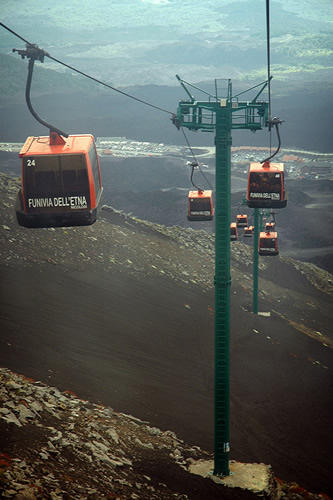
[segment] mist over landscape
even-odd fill
[[[0,376],[5,380],[0,411],[0,460],[3,454],[19,458],[30,466],[17,473],[4,465],[4,476],[0,476],[0,492],[39,484],[45,498],[107,498],[109,493],[122,499],[219,499],[219,490],[212,485],[207,496],[207,479],[191,481],[173,460],[181,449],[184,468],[192,452],[198,458],[213,457],[214,441],[214,221],[194,223],[187,220],[187,190],[191,189],[190,170],[193,151],[204,167],[195,173],[195,181],[215,189],[214,133],[186,131],[186,137],[170,120],[181,100],[190,98],[175,76],[178,75],[194,87],[187,87],[197,101],[217,92],[226,98],[227,80],[232,79],[232,94],[251,101],[268,77],[265,0],[61,0],[37,5],[34,0],[2,0],[0,19],[0,366],[10,371]],[[284,121],[280,125],[281,147],[275,161],[285,161],[289,205],[275,212],[280,250],[279,257],[259,257],[259,315],[252,314],[253,242],[240,229],[238,241],[231,242],[231,459],[243,462],[271,464],[276,485],[280,480],[296,484],[295,489],[280,486],[278,498],[321,500],[320,493],[332,496],[333,5],[331,0],[276,0],[270,2],[271,113]],[[105,193],[98,221],[90,227],[26,229],[16,223],[14,204],[21,176],[21,163],[17,154],[28,136],[47,136],[50,132],[30,115],[25,98],[28,61],[11,49],[26,49],[20,37],[41,48],[67,67],[47,57],[42,62],[36,60],[31,90],[32,107],[44,120],[69,134],[94,134]],[[99,429],[84,437],[82,419],[74,429],[53,414],[70,407],[61,395],[48,415],[46,408],[35,419],[10,405],[9,389],[21,394],[16,373],[149,423],[148,438],[137,429],[131,438],[127,427],[108,439],[116,444],[112,466],[106,460],[90,460],[80,455],[87,441],[106,446]],[[252,134],[249,130],[233,130],[231,220],[241,211],[252,211],[243,205],[249,161],[260,161],[279,141],[267,128]],[[192,449],[185,449],[176,439],[164,455],[158,447],[158,428],[172,431]],[[226,491],[226,498],[255,498],[249,491]],[[62,441],[44,439],[51,431],[63,433]],[[26,397],[24,405],[31,410],[39,405]],[[149,432],[157,432],[152,449]],[[268,88],[259,98],[268,101]],[[143,476],[147,484],[137,486]]]
[[[190,1],[162,1],[90,2],[82,6],[80,2],[59,2],[56,7],[46,3],[36,9],[32,0],[21,5],[17,2],[3,1],[2,22],[31,43],[35,43],[57,59],[111,85],[174,113],[180,100],[188,97],[175,78],[176,73],[187,81],[209,91],[214,90],[214,80],[218,79],[222,94],[226,90],[226,79],[232,78],[234,95],[267,79],[265,2],[261,0],[245,1],[207,1],[194,4]],[[282,134],[284,147],[296,147],[310,150],[330,152],[332,113],[332,3],[328,1],[290,1],[271,2],[271,43],[272,113],[284,120]],[[182,143],[184,139],[171,123],[167,115],[101,86],[45,57],[44,64],[37,62],[32,87],[33,106],[40,115],[68,133],[90,132],[97,136],[125,136],[131,139],[173,143]],[[2,28],[0,34],[0,51],[2,75],[0,86],[1,137],[7,141],[23,141],[25,136],[44,132],[28,111],[25,104],[24,93],[28,62],[12,52],[12,48],[23,49],[25,43]],[[269,145],[269,133],[265,130],[254,134],[239,130],[233,134],[233,145]],[[194,144],[213,144],[212,134],[196,133],[191,140]],[[195,98],[202,99],[204,94],[194,91]]]

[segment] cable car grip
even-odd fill
[[[44,49],[40,49],[36,44],[31,44],[27,43],[26,45],[26,49],[25,50],[21,49],[17,49],[13,48],[11,52],[17,52],[21,57],[23,59],[26,57],[30,59],[37,60],[38,60],[43,63],[44,61],[44,57],[49,55]]]
[[[172,116],[170,119],[174,125],[175,125],[178,130],[180,130],[180,123],[178,119],[177,120],[177,116],[174,112]]]

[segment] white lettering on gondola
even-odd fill
[[[255,193],[257,192],[250,192],[250,198],[260,198],[276,200],[280,200],[280,193],[275,193],[261,192]]]
[[[191,211],[191,213],[190,211],[191,215],[204,215],[206,216],[211,214],[210,211]]]
[[[81,209],[87,209],[88,207],[87,201],[85,196],[70,196],[66,197],[41,198],[28,198],[28,208],[37,208],[68,207],[72,210]]]
[[[52,198],[41,198],[35,199],[29,198],[28,201],[28,207],[31,208],[38,208],[51,207],[55,206],[53,204]]]

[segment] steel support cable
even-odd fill
[[[101,81],[71,66],[66,64],[55,58],[49,55],[47,56],[49,58],[56,62],[88,78],[97,83],[117,92],[125,96],[151,107],[163,112],[170,114],[172,116],[174,116],[174,113],[158,106],[152,104],[123,91]]]
[[[209,186],[213,189],[211,185],[199,166],[188,140],[182,127],[178,124],[175,113],[147,102],[101,81],[53,57],[44,50],[39,48],[37,45],[32,44],[0,21],[0,26],[1,26],[8,31],[21,40],[26,44],[27,51],[18,51],[23,59],[25,53],[26,56],[29,48],[32,48],[39,53],[39,60],[43,61],[45,56],[58,63],[94,81],[123,95],[156,109],[171,115],[171,119],[178,129],[181,129],[194,159],[191,175],[191,182],[196,189],[201,190],[194,184],[193,179],[194,167],[198,166],[200,171],[205,179]],[[34,58],[29,59],[29,68],[26,89],[26,99],[28,107],[33,116],[42,124],[66,137],[68,135],[43,121],[34,111],[31,105],[30,96],[30,91],[32,75],[34,64]]]
[[[53,57],[44,50],[31,43],[19,35],[7,26],[0,21],[0,26],[1,26],[8,31],[21,40],[27,44],[27,48],[32,47],[40,53],[42,58],[45,56],[54,61],[84,76],[106,87],[134,100],[163,112],[170,114],[172,117],[171,119],[178,129],[181,128],[189,148],[195,161],[196,165],[193,166],[191,180],[193,175],[194,166],[198,166],[201,173],[212,190],[213,188],[209,181],[204,174],[201,169],[196,159],[188,140],[182,127],[179,126],[176,119],[175,113],[165,109],[152,104],[114,87],[91,76]],[[31,114],[36,117],[34,112]],[[31,75],[30,77],[30,84],[31,82]],[[38,118],[39,122],[40,120],[39,116]],[[58,129],[54,130],[58,132]],[[198,189],[192,182],[193,185]],[[30,108],[28,104],[29,110]]]
[[[85,77],[90,79],[95,82],[117,92],[125,96],[149,106],[158,110],[169,114],[174,118],[174,113],[170,111],[155,105],[143,100],[123,91],[101,81],[65,63],[53,57],[45,51],[37,47],[36,45],[32,44],[16,33],[4,24],[0,22],[0,26],[1,26],[26,43],[28,49],[28,46],[33,47],[39,50],[43,55],[56,62]]]

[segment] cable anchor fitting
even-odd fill
[[[38,60],[43,63],[44,61],[44,57],[49,55],[44,49],[40,49],[36,44],[31,44],[27,43],[26,45],[26,49],[17,49],[13,48],[11,52],[17,52],[21,57],[23,59],[26,57],[33,60]]]
[[[177,115],[173,113],[171,119],[171,120],[178,130],[180,130],[180,125],[179,121],[176,116]]]
[[[268,124],[269,126],[269,132],[273,126],[277,126],[276,127],[284,122],[284,120],[280,120],[280,118],[276,117],[270,117],[269,120]]]

